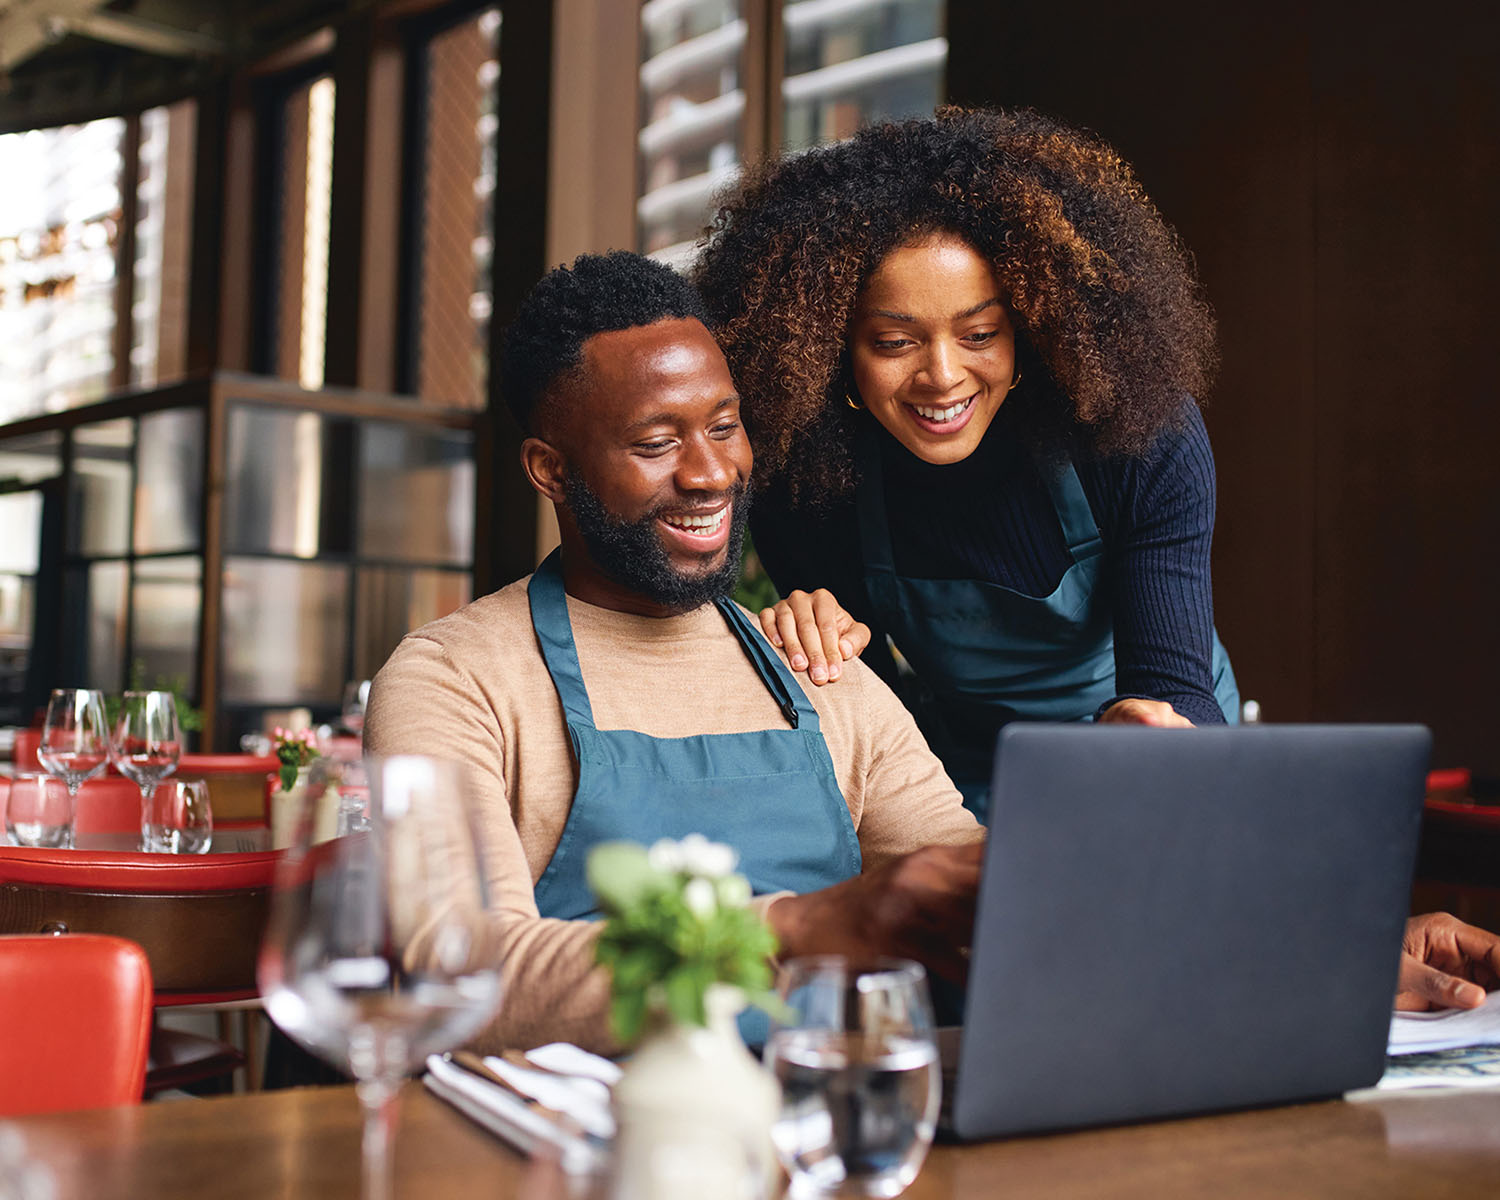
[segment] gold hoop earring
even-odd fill
[[[1018,370],[1010,386],[1007,390],[1007,394],[1015,389],[1021,380],[1022,376],[1021,372]]]
[[[847,387],[844,389],[844,397],[848,407],[857,411],[861,410],[864,407],[852,397]]]

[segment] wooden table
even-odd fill
[[[1335,1102],[960,1147],[937,1146],[907,1196],[911,1200],[1154,1198],[1290,1198],[1468,1200],[1500,1194],[1500,1091],[1430,1097],[1397,1096],[1372,1102]],[[191,1200],[277,1197],[286,1200],[358,1200],[359,1113],[352,1088],[289,1091],[16,1119],[33,1157],[51,1166],[58,1180],[57,1200]],[[414,1083],[405,1092],[396,1149],[397,1197],[409,1199],[561,1200],[565,1193],[546,1169],[525,1161]]]

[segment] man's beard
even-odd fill
[[[576,472],[568,472],[565,483],[565,499],[594,564],[617,583],[665,607],[684,613],[729,593],[737,583],[751,493],[749,480],[742,480],[728,490],[730,531],[721,566],[708,573],[684,574],[675,567],[664,546],[656,526],[658,516],[670,506],[659,506],[635,521],[616,520]]]

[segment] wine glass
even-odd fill
[[[70,809],[76,811],[76,795],[82,783],[102,772],[107,764],[110,749],[108,725],[102,695],[99,691],[88,689],[54,689],[50,696],[38,751],[39,762],[49,774],[63,780],[68,793]]]
[[[136,784],[141,791],[142,805],[141,827],[143,848],[150,849],[149,810],[151,795],[160,781],[175,771],[181,754],[181,738],[174,696],[166,691],[126,691],[111,738],[111,753],[117,769]]]
[[[772,1028],[764,1059],[783,1088],[782,1112],[772,1129],[772,1141],[791,1179],[791,1197],[853,1194],[877,1197],[896,1197],[916,1176],[933,1139],[941,1096],[941,1078],[932,1012],[923,967],[910,961],[885,959],[863,966],[836,956],[794,959],[783,966],[776,985],[790,1012]]]
[[[370,679],[348,682],[343,689],[340,723],[344,730],[355,735],[362,734],[365,713],[371,684]]]
[[[314,817],[319,801],[316,785],[305,790],[293,844],[278,867],[270,919],[260,955],[258,978],[271,1020],[308,1049],[353,1075],[364,1113],[363,1194],[366,1200],[387,1200],[391,1193],[390,1144],[400,1083],[430,1055],[452,1049],[473,1036],[492,1018],[501,996],[498,963],[486,954],[485,924],[492,917],[485,879],[482,835],[469,818],[462,773],[458,766],[416,756],[364,760],[368,791],[362,828],[330,841],[313,843]]]

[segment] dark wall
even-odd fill
[[[1241,7],[1172,0],[1150,4],[951,1],[949,92],[957,102],[1032,106],[1093,129],[1118,147],[1192,250],[1219,318],[1224,367],[1205,410],[1220,470],[1214,574],[1218,621],[1246,695],[1260,699],[1270,720],[1422,720],[1435,727],[1435,761],[1500,774],[1500,432],[1497,277],[1500,264],[1500,5],[1261,4]]]

